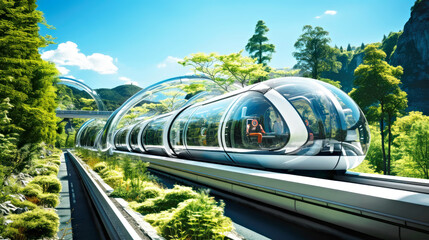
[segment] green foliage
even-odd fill
[[[250,56],[254,59],[257,59],[257,63],[266,66],[269,61],[271,60],[272,56],[271,56],[275,51],[275,47],[273,44],[269,44],[267,43],[269,39],[265,36],[269,30],[264,21],[260,20],[259,20],[256,25],[255,30],[255,34],[249,39],[247,44],[245,47],[246,51],[249,52]]]
[[[429,179],[429,117],[424,115],[420,112],[410,112],[409,115],[397,119],[393,126],[393,133],[397,136],[394,141],[394,145],[397,146],[396,151],[396,157],[398,160],[394,164],[394,172],[398,175],[402,176],[424,178]]]
[[[122,181],[124,176],[123,176],[122,172],[121,172],[117,170],[109,170],[105,171],[102,171],[103,180],[112,187],[114,188],[120,185]]]
[[[2,236],[13,239],[34,239],[51,238],[55,236],[58,230],[59,224],[59,219],[56,213],[53,211],[36,208],[37,209],[20,214],[13,214],[7,217],[14,222],[8,224]]]
[[[189,199],[197,197],[197,193],[191,189],[193,188],[176,185],[171,189],[165,190],[165,193],[157,198],[149,199],[140,204],[133,206],[137,211],[143,214],[154,213],[159,212],[173,208],[177,207],[178,204],[183,201]]]
[[[350,169],[350,171],[362,173],[376,174],[377,173],[372,165],[369,161],[365,159],[361,164],[356,167],[352,169]]]
[[[164,194],[164,190],[160,187],[153,183],[148,181],[141,181],[137,178],[133,179],[130,179],[126,181],[122,182],[122,184],[116,188],[110,195],[112,197],[120,197],[130,201],[142,202],[146,200],[146,199],[155,198]]]
[[[33,209],[37,208],[37,205],[27,200],[22,201],[22,202],[19,200],[15,198],[11,198],[9,199],[14,206],[18,207],[23,208],[27,207],[29,210],[33,210]]]
[[[378,127],[375,125],[369,125],[369,127],[371,135],[371,140],[369,149],[366,156],[365,160],[367,160],[370,165],[374,168],[376,172],[382,172],[384,168],[384,164],[383,159],[381,144],[381,136],[379,133]]]
[[[390,32],[390,33],[387,38],[382,41],[381,49],[386,53],[386,56],[385,61],[389,63],[390,62],[390,58],[392,55],[397,44],[397,42],[399,38],[402,34],[404,32],[400,31],[398,32]]]
[[[20,159],[16,157],[19,156],[19,150],[16,146],[19,140],[19,132],[22,132],[22,129],[17,127],[13,124],[8,116],[9,110],[13,107],[10,103],[9,98],[4,98],[0,104],[0,186],[2,186],[5,179],[9,177],[13,170],[20,161]]]
[[[235,82],[241,84],[242,87],[246,86],[255,82],[262,78],[267,77],[268,73],[265,69],[261,63],[256,64],[256,60],[251,58],[242,56],[242,51],[238,52],[227,55],[221,55],[217,57],[220,62],[223,70],[224,75],[230,78]]]
[[[93,168],[93,170],[99,173],[105,169],[107,168],[107,163],[105,162],[100,162],[96,164],[95,164]]]
[[[40,196],[43,192],[43,187],[35,183],[30,182],[32,183],[27,184],[22,190],[22,194],[23,194],[27,197],[36,197]]]
[[[319,80],[330,84],[338,88],[341,88],[341,85],[339,81],[335,81],[327,78],[319,78]]]
[[[50,208],[55,208],[59,203],[59,198],[58,194],[51,193],[47,193],[45,194],[41,194],[39,197],[39,201],[40,199],[39,205],[41,205]]]
[[[54,64],[42,60],[39,53],[39,48],[44,47],[50,43],[51,36],[42,37],[38,34],[39,28],[38,23],[43,22],[42,12],[36,10],[37,5],[34,0],[23,0],[21,1],[2,1],[0,8],[0,50],[0,99],[10,98],[10,103],[15,107],[10,110],[9,116],[16,126],[23,129],[18,144],[18,149],[28,143],[34,144],[43,141],[50,143],[55,140],[56,126],[55,107],[55,88],[52,86],[55,81],[58,74]]]
[[[297,59],[297,65],[294,67],[301,69],[304,74],[309,76],[317,80],[322,72],[330,70],[336,72],[341,68],[341,63],[337,61],[335,54],[336,49],[331,47],[327,44],[331,41],[328,35],[330,34],[321,27],[313,27],[309,25],[305,25],[303,28],[303,33],[297,40],[294,45],[297,51],[293,52],[293,56]]]
[[[390,164],[391,160],[390,147],[392,137],[390,129],[394,118],[399,115],[401,111],[407,107],[406,93],[401,90],[399,86],[401,82],[399,78],[402,74],[403,70],[401,66],[395,67],[391,66],[385,60],[386,54],[375,45],[369,44],[365,49],[364,63],[359,66],[355,71],[355,84],[356,88],[351,91],[350,95],[366,113],[369,121],[375,121],[379,122],[380,126],[381,144],[384,168],[383,166],[384,174],[390,174]],[[388,133],[389,133],[388,142],[388,156],[386,159],[385,146],[385,121],[387,121]]]
[[[231,86],[233,83],[237,83],[243,86],[256,82],[258,79],[263,78],[268,75],[268,73],[263,65],[256,63],[256,60],[249,57],[242,56],[242,51],[226,55],[219,55],[215,53],[206,54],[202,53],[191,54],[191,57],[186,57],[183,59],[185,60],[178,62],[184,66],[192,66],[195,73],[202,73],[214,81],[219,86],[226,91],[232,90]]]
[[[162,235],[168,239],[223,239],[227,233],[233,229],[231,220],[223,215],[224,211],[224,203],[222,202],[218,205],[214,199],[206,194],[200,193],[196,198],[187,200],[179,204],[177,208],[170,211],[164,211],[160,213],[146,215],[145,220],[157,227],[157,229]]]
[[[59,180],[55,176],[49,175],[51,176],[37,176],[29,183],[32,184],[36,184],[41,186],[43,190],[44,193],[59,193],[61,190],[61,184]]]

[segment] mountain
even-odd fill
[[[429,30],[429,0],[417,0],[412,10],[410,18],[404,27],[404,30],[397,43],[396,48],[391,57],[390,64],[396,66],[401,65],[404,69],[404,73],[402,77],[403,88],[408,94],[408,103],[410,111],[414,110],[421,111],[426,115],[429,115]]]
[[[117,109],[119,107],[128,99],[136,93],[142,89],[142,88],[139,87],[134,85],[121,85],[111,89],[104,88],[96,89],[95,90],[98,94],[102,100],[108,110],[113,111]]]

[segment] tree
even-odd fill
[[[378,121],[380,125],[381,143],[384,167],[384,174],[388,174],[390,169],[386,156],[385,149],[385,133],[384,135],[386,117],[392,117],[399,113],[406,104],[406,96],[400,88],[399,85],[401,83],[399,77],[403,74],[403,70],[401,66],[395,67],[391,66],[384,60],[386,55],[382,50],[378,49],[376,45],[370,43],[364,50],[364,62],[354,71],[355,79],[354,84],[356,87],[350,92],[350,96],[355,100],[364,111],[369,112],[368,119],[374,121],[374,120]],[[388,120],[387,123],[389,129],[392,121]]]
[[[334,52],[334,48],[332,48],[327,44],[331,41],[327,34],[330,34],[321,27],[315,27],[313,30],[313,26],[307,25],[303,27],[303,33],[297,40],[294,45],[297,51],[292,54],[297,60],[298,64],[294,67],[301,69],[304,75],[308,75],[317,80],[320,76],[321,72],[331,70],[337,72],[341,67],[341,63],[337,61]]]
[[[181,61],[177,62],[184,66],[191,66],[195,74],[201,73],[205,75],[211,79],[223,89],[228,92],[229,86],[233,83],[233,79],[228,79],[223,76],[223,70],[218,58],[219,55],[215,53],[206,54],[204,53],[194,53],[190,57],[186,57]]]
[[[365,47],[364,43],[362,43],[360,49],[361,47],[362,52],[363,51]]]
[[[399,38],[402,34],[402,31],[398,31],[400,32],[390,32],[387,38],[382,41],[381,49],[386,53],[386,62],[390,62],[390,58],[392,55],[397,44],[397,42]]]
[[[348,43],[347,50],[348,51],[352,51],[351,45],[349,44]]]
[[[399,147],[395,149],[398,151],[398,160],[395,161],[395,171],[398,175],[410,177],[417,177],[429,179],[429,117],[424,115],[420,112],[410,112],[409,115],[397,119],[393,125],[392,129],[396,137],[393,144]]]
[[[0,99],[10,98],[10,102],[14,107],[10,110],[9,115],[13,124],[23,129],[18,142],[18,148],[28,143],[37,143],[42,141],[51,142],[55,141],[56,124],[55,109],[55,89],[52,85],[58,72],[53,64],[42,60],[39,53],[39,48],[43,47],[50,43],[52,38],[48,36],[43,37],[38,34],[39,28],[38,23],[45,23],[41,12],[36,10],[37,5],[34,0],[24,0],[20,1],[1,1],[0,7]]]
[[[226,55],[219,55],[215,53],[206,54],[202,53],[191,54],[191,57],[186,57],[183,59],[185,60],[178,62],[184,66],[191,66],[196,74],[201,73],[205,75],[211,79],[223,89],[228,91],[233,89],[232,84],[237,83],[244,87],[248,84],[268,75],[264,68],[263,64],[258,64],[255,59],[242,56],[242,51],[239,52]]]
[[[259,79],[268,75],[268,72],[264,70],[264,67],[262,63],[257,64],[255,59],[249,58],[251,57],[246,57],[242,56],[242,50],[241,52],[218,56],[218,59],[221,63],[224,75],[228,76],[228,78],[233,79],[237,83],[241,84],[242,87],[244,87],[259,80]]]
[[[245,47],[246,51],[249,52],[250,56],[257,59],[257,63],[262,64],[266,66],[269,61],[270,61],[272,57],[272,53],[276,52],[275,51],[275,47],[273,44],[269,44],[267,43],[269,39],[265,36],[266,34],[269,30],[268,28],[262,20],[259,20],[256,25],[255,29],[255,33],[249,40],[246,46]]]
[[[341,45],[340,50],[340,52],[343,52],[343,47]]]
[[[5,98],[0,104],[0,189],[2,188],[4,180],[8,178],[11,172],[12,167],[10,166],[14,165],[16,157],[18,153],[18,149],[16,145],[18,141],[19,134],[22,130],[11,123],[11,120],[8,116],[9,110],[13,107],[10,103],[9,98]]]

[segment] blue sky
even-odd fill
[[[159,0],[155,1],[137,0],[116,1],[112,0],[38,0],[38,10],[43,12],[48,23],[57,29],[53,30],[41,27],[41,35],[49,34],[57,38],[55,44],[41,50],[43,57],[54,62],[64,75],[81,79],[93,88],[110,88],[123,84],[133,83],[143,87],[168,78],[191,73],[191,71],[177,64],[177,60],[196,52],[216,52],[220,54],[227,54],[242,50],[253,33],[257,20],[264,20],[269,29],[268,38],[277,47],[269,66],[277,68],[292,67],[296,62],[292,55],[294,49],[293,45],[301,33],[303,25],[321,26],[330,33],[331,44],[346,47],[348,43],[355,46],[381,41],[382,37],[392,31],[402,30],[410,15],[410,9],[415,0],[309,0],[293,1],[285,0],[245,1],[203,0],[193,1]]]

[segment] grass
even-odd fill
[[[168,239],[223,239],[227,233],[233,229],[232,223],[230,219],[224,216],[224,202],[218,203],[206,193],[202,192],[198,193],[190,187],[176,185],[171,189],[166,189],[156,182],[156,178],[147,173],[147,168],[149,164],[138,160],[134,160],[129,157],[122,157],[115,155],[110,158],[99,153],[83,149],[77,149],[77,154],[95,171],[103,178],[105,182],[115,189],[110,196],[115,197],[120,197],[130,202],[130,207],[139,212],[145,215],[145,220],[152,224],[162,236]]]

